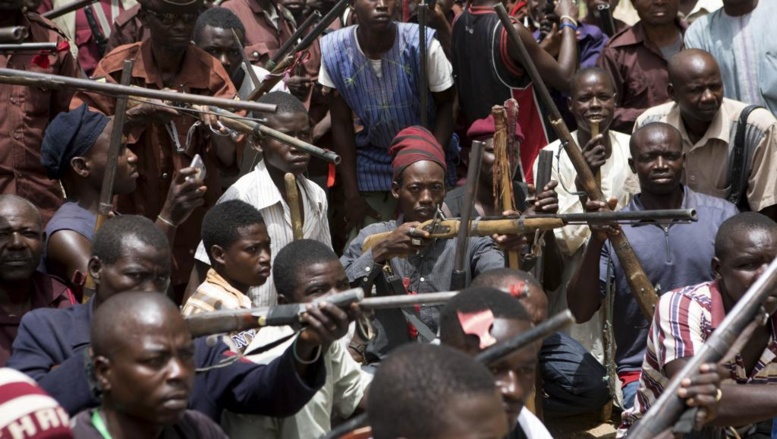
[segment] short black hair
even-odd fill
[[[490,310],[495,318],[501,318],[531,322],[531,317],[518,299],[498,289],[490,287],[471,287],[461,292],[448,301],[440,312],[440,338],[443,343],[463,333],[458,317],[459,312],[469,313]]]
[[[739,236],[750,233],[759,231],[763,231],[774,234],[777,233],[777,224],[770,218],[762,214],[755,212],[743,212],[729,218],[722,223],[717,232],[714,245],[715,255],[719,260],[724,259],[730,249],[732,239],[735,235]]]
[[[396,349],[378,368],[368,393],[367,412],[374,439],[394,439],[400,437],[411,439],[426,439],[435,437],[445,430],[455,413],[450,413],[447,407],[451,402],[477,395],[497,394],[493,377],[487,369],[465,354],[449,347],[414,343]]]
[[[334,251],[326,245],[318,241],[310,239],[301,239],[290,243],[281,249],[278,253],[273,262],[272,273],[274,283],[278,294],[291,299],[292,293],[297,287],[300,281],[299,275],[301,267],[333,261],[339,261],[339,259]]]
[[[245,38],[246,30],[241,20],[237,17],[235,13],[228,9],[214,6],[200,14],[196,22],[193,33],[193,38],[195,42],[199,42],[201,37],[202,32],[206,26],[223,29],[233,29]]]
[[[240,239],[239,229],[258,224],[264,224],[264,219],[260,211],[250,204],[240,200],[235,199],[222,202],[217,204],[206,212],[202,224],[201,237],[207,254],[213,266],[213,261],[211,251],[212,245],[217,245],[225,249]]]
[[[301,101],[290,93],[278,91],[272,91],[262,96],[258,101],[258,103],[268,104],[277,106],[276,114],[281,113],[301,113],[308,114],[307,110]]]
[[[653,121],[638,128],[632,133],[629,144],[630,153],[633,159],[636,159],[636,149],[640,141],[644,138],[642,137],[654,131],[662,131],[667,134],[674,136],[677,145],[682,151],[682,135],[676,127],[668,123],[657,121]]]
[[[596,66],[591,66],[578,70],[572,77],[569,83],[570,86],[569,95],[573,97],[576,90],[576,84],[580,78],[594,74],[599,75],[604,77],[608,80],[610,85],[613,92],[617,92],[614,80],[611,74],[606,70],[600,67]]]
[[[103,264],[111,265],[123,256],[123,243],[125,238],[134,237],[146,245],[170,252],[170,246],[166,236],[155,225],[150,219],[137,215],[122,215],[112,218],[104,223],[94,238],[92,244],[92,256],[99,258]]]

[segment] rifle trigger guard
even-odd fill
[[[375,336],[375,331],[373,326],[370,320],[366,315],[363,315],[356,320],[356,328],[357,334],[362,340],[367,341],[371,341]]]

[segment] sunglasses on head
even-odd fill
[[[193,13],[172,13],[155,11],[153,10],[144,8],[143,10],[153,16],[164,25],[172,25],[180,21],[188,24],[196,21],[200,14],[200,11]]]

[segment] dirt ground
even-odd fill
[[[614,410],[608,420],[603,422],[600,415],[584,415],[566,418],[545,419],[545,425],[555,439],[614,439],[617,425],[620,421],[620,411]]]

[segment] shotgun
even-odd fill
[[[479,184],[479,177],[484,147],[483,143],[479,141],[473,141],[470,150],[465,194],[460,214],[462,222],[468,223],[472,217],[477,191]],[[466,288],[466,275],[468,267],[466,263],[468,251],[468,240],[469,230],[466,228],[460,228],[457,238],[456,251],[454,258],[454,269],[451,276],[451,281],[450,290],[456,290]]]
[[[41,15],[45,18],[51,20],[58,18],[64,15],[77,10],[88,6],[98,1],[99,0],[78,0],[63,6],[49,10]]]
[[[0,43],[19,43],[25,40],[29,34],[29,32],[27,28],[23,26],[13,26],[9,27],[4,27],[0,28]]]
[[[597,9],[599,16],[602,31],[609,37],[612,37],[616,33],[616,29],[612,13],[611,5],[606,3],[604,4],[597,5]]]
[[[603,212],[560,214],[540,214],[528,216],[509,217],[505,216],[482,217],[472,220],[469,224],[469,234],[475,236],[490,236],[494,234],[523,234],[533,232],[537,230],[549,230],[575,224],[631,224],[642,221],[668,221],[689,222],[698,220],[695,209],[671,209],[669,210],[654,210],[631,212]],[[430,239],[440,238],[447,239],[457,237],[462,221],[458,219],[437,220],[433,219],[422,223],[420,228],[430,233]],[[362,247],[363,251],[367,251],[379,242],[387,238],[392,232],[383,232],[366,237]]]
[[[424,0],[422,0],[417,9],[417,16],[419,28],[419,56],[420,60],[419,71],[420,110],[420,117],[421,125],[425,128],[429,128],[428,121],[428,81],[427,62],[428,54],[426,29],[427,23],[428,6]]]
[[[307,304],[299,304],[277,305],[279,306],[247,309],[216,311],[185,317],[190,333],[195,337],[216,334],[236,332],[269,326],[282,326],[300,324],[302,313],[305,313]],[[410,307],[417,305],[443,305],[459,292],[455,291],[413,295],[387,296],[364,298],[364,291],[360,288],[356,288],[332,295],[315,301],[313,303],[324,302],[331,303],[344,309],[357,302],[360,308],[373,310],[384,309]]]
[[[35,52],[39,51],[54,52],[57,50],[57,43],[49,42],[45,42],[43,43],[26,43],[4,44],[0,44],[0,52],[14,52],[31,51]]]
[[[734,307],[706,341],[688,361],[682,369],[664,388],[660,396],[638,423],[631,428],[628,435],[629,439],[646,439],[655,437],[661,432],[672,426],[686,408],[682,399],[677,396],[682,381],[697,374],[701,365],[705,363],[716,363],[721,360],[749,324],[753,321],[762,305],[770,296],[774,296],[777,285],[777,259],[774,259],[759,278],[737,302]]]
[[[606,201],[601,189],[597,184],[594,176],[574,138],[569,131],[544,82],[521,40],[519,35],[502,3],[497,3],[494,8],[511,42],[518,50],[521,63],[528,73],[543,105],[550,113],[550,122],[563,145],[577,173],[582,186],[589,199],[597,201]],[[622,264],[631,291],[645,316],[648,320],[652,317],[654,307],[658,300],[658,296],[653,286],[650,282],[630,244],[624,234],[617,232],[609,233],[609,238],[618,257]]]
[[[306,18],[306,19],[293,34],[289,39],[287,39],[264,66],[265,69],[269,71],[273,71],[280,61],[284,59],[288,55],[292,45],[299,41],[306,32],[316,23],[322,19],[321,13],[317,10],[314,10],[312,14]]]

